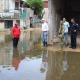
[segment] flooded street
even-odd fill
[[[18,49],[13,49],[12,45],[12,41],[11,37],[9,33],[5,34],[6,33],[0,33],[0,80],[79,80],[80,78],[79,73],[80,75],[80,54],[79,52],[63,51],[51,51],[46,48],[43,48],[42,50],[41,39],[40,31],[35,31],[35,30],[33,31],[29,31],[25,32],[27,31],[22,32],[18,46]]]

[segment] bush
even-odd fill
[[[38,15],[39,18],[42,18],[43,16],[43,0],[26,0],[27,3],[30,7],[31,8],[34,10],[34,14],[37,15]]]

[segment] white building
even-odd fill
[[[15,20],[18,20],[19,22],[19,10],[20,4],[20,0],[0,0],[0,25],[2,25],[0,28],[0,29],[9,28],[14,24]]]

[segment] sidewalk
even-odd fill
[[[78,35],[77,38],[77,48],[75,49],[69,48],[70,46],[70,35],[69,38],[69,44],[66,48],[65,45],[62,49],[60,43],[61,42],[56,42],[51,45],[50,45],[46,48],[50,51],[61,51],[74,52],[80,52],[80,35]]]
[[[48,51],[56,52],[59,51],[72,52],[80,52],[80,47],[79,47],[75,49],[71,49],[73,48],[66,47],[62,49],[58,47],[53,46],[49,46],[47,47]]]
[[[67,47],[65,46],[64,45],[62,49],[61,46],[60,42],[58,43],[54,43],[54,44],[47,47],[48,50],[51,51],[61,51],[74,52],[80,52],[80,37],[78,37],[77,40],[77,48],[75,49],[69,48],[70,46],[70,42],[69,44]]]

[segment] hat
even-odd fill
[[[42,19],[42,21],[45,21],[45,19]]]

